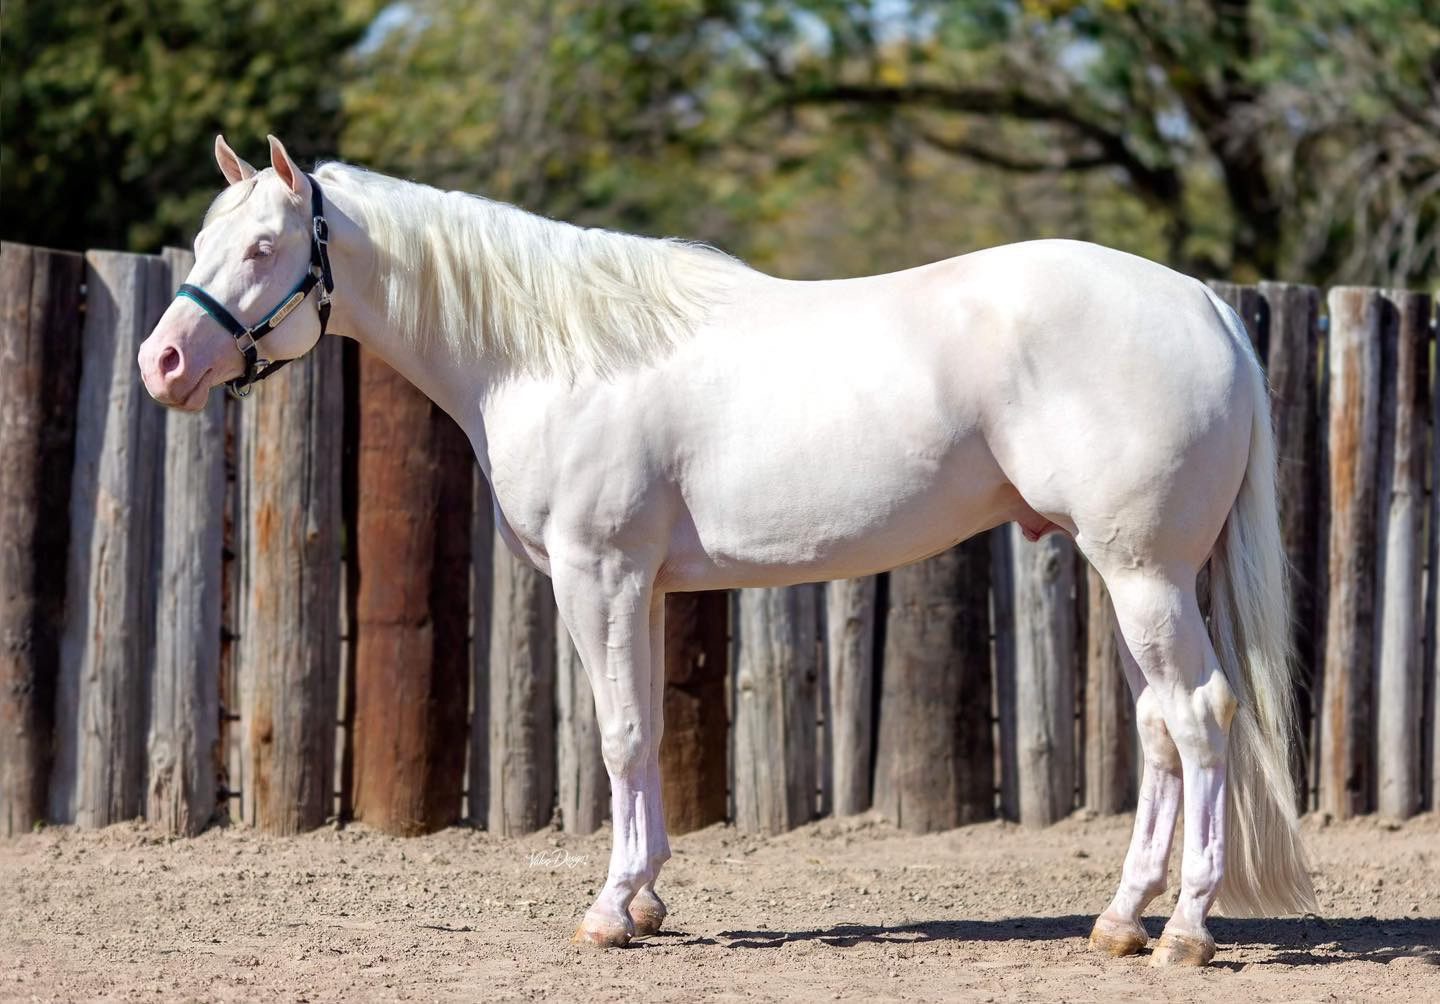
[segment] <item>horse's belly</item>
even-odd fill
[[[675,527],[661,577],[666,589],[699,589],[778,585],[872,574],[929,556],[1009,518],[1017,499],[983,441],[975,435],[938,456],[896,448],[887,455],[873,444],[839,454],[816,450],[783,458],[776,465],[737,464],[726,491],[691,494]]]

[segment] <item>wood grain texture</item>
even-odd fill
[[[1326,632],[1320,703],[1318,807],[1339,819],[1369,811],[1373,790],[1373,763],[1370,751],[1373,665],[1375,654],[1376,521],[1382,361],[1380,296],[1372,290],[1347,287],[1330,290],[1328,300],[1330,319],[1328,355],[1329,378],[1327,474],[1329,506]]]
[[[1018,731],[1016,693],[1016,642],[1014,545],[1011,526],[1007,524],[993,529],[986,536],[991,555],[991,598],[993,678],[993,711],[996,723],[995,735],[996,743],[995,770],[998,780],[1000,815],[1011,821],[1019,818],[1019,790]]]
[[[83,255],[0,242],[0,838],[26,832],[46,817],[61,629],[64,617],[66,553],[70,534],[67,512],[73,466],[81,339],[81,290],[85,272]]]
[[[471,569],[471,661],[469,755],[466,770],[466,798],[468,819],[475,826],[487,826],[489,818],[490,749],[489,720],[490,696],[490,657],[494,578],[494,554],[496,539],[493,502],[488,483],[478,464],[471,458],[472,484]]]
[[[1086,566],[1085,685],[1083,751],[1083,806],[1099,814],[1126,813],[1135,807],[1137,764],[1134,701],[1123,672],[1113,608],[1103,581],[1095,570]]]
[[[193,835],[204,829],[216,811],[217,778],[220,772],[219,727],[220,709],[219,686],[222,605],[223,527],[226,488],[225,447],[226,394],[216,391],[197,415],[172,410],[165,413],[165,445],[160,503],[160,561],[155,630],[155,661],[148,746],[147,818],[171,834]],[[163,255],[171,291],[181,283],[194,263],[192,252],[169,248]]]
[[[1422,785],[1426,808],[1433,811],[1440,807],[1440,365],[1431,370],[1431,425],[1428,455],[1427,480],[1430,494],[1426,616],[1426,649],[1422,671],[1423,684],[1422,765],[1425,773]],[[1440,323],[1432,319],[1431,330],[1434,335]]]
[[[1075,697],[1078,668],[1078,633],[1076,606],[1077,553],[1068,537],[1055,532],[1034,543],[1025,541],[1018,526],[1013,528],[1015,619],[1015,713],[1018,807],[1018,820],[1025,825],[1048,825],[1068,815],[1073,808],[1076,783],[1075,746]]]
[[[735,826],[742,831],[777,834],[811,820],[815,816],[817,779],[816,694],[819,671],[819,589],[814,585],[740,590],[736,602],[733,754],[732,759]]]
[[[660,750],[660,770],[667,829],[673,834],[687,833],[726,820],[728,722],[725,707],[729,617],[729,595],[722,591],[667,594],[664,609],[664,730]]]
[[[456,822],[461,816],[466,744],[470,617],[472,457],[468,438],[453,420],[378,356],[362,350],[359,362],[359,423],[355,557],[358,564],[354,722],[354,809],[356,817],[385,832],[405,836],[432,832]]]
[[[994,816],[993,742],[990,721],[990,629],[987,599],[990,585],[990,545],[983,537],[963,543],[939,555],[890,572],[874,787],[874,807],[888,819],[909,832],[934,832]]]
[[[827,642],[826,646],[831,806],[836,815],[854,815],[871,807],[871,764],[874,745],[874,682],[876,662],[878,575],[830,582],[825,586]]]
[[[601,754],[600,735],[592,691],[580,657],[567,628],[556,619],[556,665],[557,792],[561,826],[565,833],[588,834],[598,829],[608,816],[610,792],[609,781]]]
[[[1266,364],[1271,393],[1272,417],[1277,464],[1276,477],[1277,504],[1281,515],[1281,536],[1290,571],[1291,618],[1297,682],[1298,725],[1301,736],[1311,736],[1323,629],[1320,599],[1323,589],[1321,522],[1322,476],[1319,368],[1319,293],[1314,287],[1262,281],[1257,289],[1268,309],[1269,347]],[[1310,809],[1312,769],[1305,763],[1311,751],[1303,745],[1295,759],[1298,811]]]
[[[532,832],[550,825],[555,802],[555,763],[556,611],[550,580],[525,562],[515,557],[498,538],[493,547],[494,578],[490,653],[489,728],[489,830],[506,837]]]
[[[138,347],[169,302],[168,268],[160,258],[110,252],[86,254],[86,308],[76,426],[75,459],[69,509],[71,536],[57,706],[55,759],[51,782],[50,818],[84,827],[99,827],[143,814],[146,799],[146,749],[153,650],[155,568],[154,531],[159,459],[163,454],[163,412],[143,390],[135,360]]]
[[[339,669],[341,474],[343,384],[339,338],[325,338],[307,355],[258,387],[243,404],[241,529],[245,561],[239,654],[243,709],[246,821],[269,833],[290,834],[320,827],[333,812],[335,731]]]
[[[1423,641],[1422,617],[1424,563],[1423,544],[1425,517],[1425,447],[1427,434],[1430,348],[1430,300],[1425,294],[1386,290],[1381,302],[1381,388],[1377,502],[1377,563],[1374,756],[1376,810],[1388,818],[1404,819],[1420,810],[1420,742]]]

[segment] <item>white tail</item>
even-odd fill
[[[1231,724],[1229,747],[1226,866],[1217,906],[1229,916],[1250,916],[1315,911],[1315,896],[1298,830],[1292,755],[1298,744],[1291,648],[1287,574],[1275,494],[1275,457],[1268,390],[1263,377],[1253,381],[1256,391],[1249,457],[1241,488],[1211,558],[1211,634],[1221,667],[1241,706]],[[1249,339],[1239,318],[1217,298],[1212,297],[1234,336],[1249,350]]]

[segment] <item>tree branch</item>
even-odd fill
[[[1170,166],[1153,167],[1143,161],[1127,144],[1124,135],[1082,114],[1071,104],[1017,90],[937,86],[926,84],[895,86],[838,84],[812,87],[786,95],[780,103],[787,108],[802,105],[846,105],[894,108],[911,107],[1001,117],[1055,124],[1071,129],[1097,145],[1101,164],[1109,163],[1125,171],[1143,199],[1178,213],[1181,185],[1178,173]]]

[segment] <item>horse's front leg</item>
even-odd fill
[[[651,745],[646,767],[647,781],[644,790],[653,798],[648,805],[647,819],[652,821],[652,832],[660,855],[654,873],[630,903],[629,912],[637,936],[653,935],[660,930],[668,911],[654,888],[660,867],[671,855],[664,820],[659,754],[663,733],[665,668],[664,647],[664,595],[656,590],[652,595],[650,618],[650,671]]]
[[[552,551],[551,566],[557,605],[581,657],[594,694],[603,755],[611,783],[613,844],[607,881],[574,934],[575,942],[622,947],[637,933],[629,911],[638,892],[652,880],[669,854],[660,807],[658,760],[651,770],[658,748],[658,715],[654,714],[651,681],[651,617],[654,574],[619,556],[594,559],[561,557]]]

